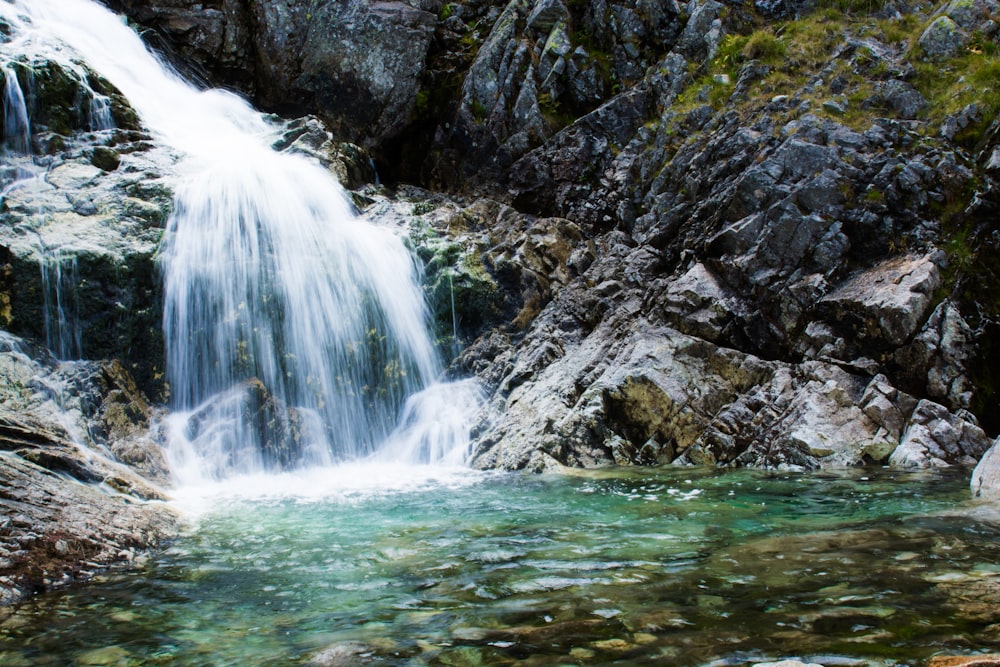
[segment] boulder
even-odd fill
[[[888,459],[891,465],[902,467],[922,467],[945,466],[955,462],[972,466],[990,446],[989,439],[973,418],[966,418],[962,415],[949,412],[945,407],[923,399],[915,408],[902,434],[900,444]]]
[[[941,15],[934,19],[928,26],[921,35],[918,42],[926,58],[933,61],[939,61],[956,56],[968,42],[968,36],[955,22],[952,18],[946,15]]]
[[[973,497],[988,500],[1000,499],[1000,441],[995,441],[982,457],[973,472],[971,479],[971,489]]]
[[[850,326],[856,336],[898,346],[908,341],[923,323],[933,304],[934,292],[941,283],[940,272],[931,256],[915,257],[910,256],[888,260],[870,269],[860,272],[821,299],[819,307],[828,311],[831,318],[841,324]]]

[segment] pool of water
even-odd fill
[[[919,664],[933,654],[1000,650],[1000,527],[955,510],[968,507],[968,469],[913,473],[876,469],[803,474],[695,469],[613,469],[568,476],[528,476],[459,472],[380,484],[378,468],[359,468],[349,473],[350,483],[318,493],[206,493],[182,503],[192,520],[188,531],[134,572],[111,574],[92,584],[33,598],[0,624],[0,665],[291,665],[315,663],[333,665],[736,665],[795,655],[830,664]]]

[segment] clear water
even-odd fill
[[[910,473],[882,470],[805,474],[702,470],[609,470],[569,477],[489,475],[457,470],[411,474],[400,468],[355,467],[304,481],[301,497],[287,497],[288,486],[252,498],[221,500],[210,489],[181,502],[196,519],[190,531],[136,572],[108,576],[96,584],[35,598],[0,626],[0,663],[7,665],[297,665],[328,649],[355,660],[336,664],[411,665],[665,665],[742,664],[775,657],[803,656],[831,664],[918,664],[934,653],[1000,650],[1000,537],[997,526],[935,512],[962,507],[968,496],[967,471]]]

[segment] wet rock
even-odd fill
[[[934,656],[927,662],[927,667],[996,667],[1000,666],[1000,655],[996,654],[980,654],[978,655],[956,656]]]
[[[156,395],[162,374],[161,291],[154,258],[173,201],[168,179],[172,178],[175,157],[162,148],[149,148],[143,135],[123,132],[114,147],[93,144],[90,135],[74,135],[60,154],[48,157],[45,179],[24,178],[6,184],[4,223],[0,228],[0,269],[8,275],[0,290],[8,307],[3,323],[12,332],[47,343],[62,358],[121,358],[145,390]],[[94,165],[94,156],[105,154],[101,149],[109,150],[119,165],[111,171]],[[26,156],[24,168],[30,173],[36,168]]]
[[[310,658],[306,664],[310,667],[355,667],[368,664],[373,652],[371,648],[361,642],[348,641],[338,643],[324,649]]]
[[[371,156],[362,147],[349,143],[336,141],[332,132],[316,117],[308,116],[290,121],[285,126],[281,137],[272,145],[276,150],[308,155],[330,170],[345,188],[356,189],[375,182],[377,178]]]
[[[44,352],[3,332],[0,356],[0,474],[0,548],[16,554],[9,559],[0,588],[0,603],[9,604],[26,595],[90,578],[106,567],[129,565],[142,553],[176,532],[178,518],[164,503],[165,466],[160,446],[147,435],[149,406],[121,366],[88,362],[58,363]]]
[[[120,166],[121,160],[116,151],[110,147],[104,146],[96,146],[93,150],[91,158],[91,163],[105,171],[114,171]]]
[[[1000,498],[1000,445],[996,440],[987,451],[974,469],[971,479],[971,489],[973,497],[988,500],[994,500]]]

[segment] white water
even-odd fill
[[[468,447],[468,420],[478,400],[475,388],[466,383],[438,386],[439,362],[428,332],[428,313],[417,283],[418,270],[411,255],[393,233],[355,218],[343,190],[328,171],[307,158],[273,152],[276,129],[238,97],[221,91],[199,91],[187,84],[152,55],[120,19],[91,0],[0,0],[0,14],[16,28],[15,43],[62,62],[75,55],[121,90],[152,134],[180,154],[174,207],[159,254],[165,282],[164,330],[173,414],[169,421],[175,470],[180,482],[191,485],[235,475],[257,475],[267,470],[322,466],[373,455],[398,461],[461,463]]]
[[[47,346],[59,360],[82,359],[82,332],[79,320],[79,311],[76,288],[79,281],[78,262],[75,256],[66,256],[58,249],[54,251],[43,252],[39,261],[43,294],[44,326]]]
[[[3,65],[2,70],[5,79],[3,104],[4,112],[4,145],[5,149],[16,154],[26,155],[30,153],[31,149],[30,137],[31,133],[25,97],[13,68],[8,65]]]

